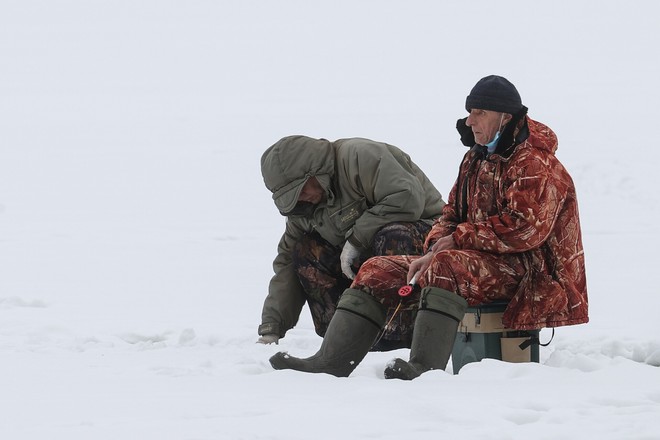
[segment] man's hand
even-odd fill
[[[351,280],[355,278],[355,274],[352,269],[352,265],[355,260],[359,257],[360,251],[353,245],[347,241],[344,246],[340,256],[341,269],[345,276]]]
[[[409,283],[416,274],[418,274],[417,279],[418,283],[424,273],[430,265],[433,257],[433,251],[411,262],[407,276],[407,282]]]
[[[453,237],[450,235],[441,238],[433,245],[430,252],[423,256],[415,260],[410,264],[407,279],[408,283],[418,273],[417,282],[429,267],[433,259],[433,255],[441,251],[451,249],[456,249],[457,247]]]
[[[278,344],[279,339],[280,339],[278,335],[274,334],[267,334],[259,337],[259,338],[256,343],[262,343],[260,344],[268,345],[273,343]]]
[[[432,247],[433,254],[443,250],[452,249],[456,249],[457,247],[452,235],[448,235],[437,240]]]

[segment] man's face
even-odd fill
[[[324,199],[325,192],[323,188],[315,177],[311,176],[305,183],[302,189],[298,199],[299,202],[306,202],[311,203],[315,205],[320,203]]]
[[[501,126],[505,125],[513,117],[509,114],[487,110],[476,109],[472,109],[465,124],[472,129],[474,136],[476,142],[481,145],[485,145],[491,141]]]

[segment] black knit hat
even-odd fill
[[[515,86],[505,78],[495,75],[491,75],[480,79],[471,91],[466,100],[466,109],[469,113],[472,109],[479,109],[514,114],[521,110],[522,106],[521,98]]]

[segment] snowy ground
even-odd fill
[[[656,146],[660,31],[658,2],[560,1],[544,4],[522,1],[258,1],[0,0],[0,419],[2,439],[432,439],[443,438],[494,439],[537,438],[660,439],[660,297],[656,280],[659,204],[653,159]],[[576,180],[583,224],[592,320],[587,325],[558,329],[552,345],[541,350],[541,364],[508,364],[490,360],[465,366],[457,376],[437,370],[409,383],[383,380],[382,368],[394,356],[407,356],[407,352],[371,353],[348,379],[272,370],[267,360],[278,349],[300,355],[313,354],[320,343],[305,309],[299,324],[277,347],[254,344],[276,244],[283,226],[258,172],[261,152],[284,135],[299,133],[332,139],[361,135],[405,148],[446,196],[463,152],[453,128],[471,86],[491,72],[509,77],[518,87],[531,116],[550,125],[561,139],[558,155]]]

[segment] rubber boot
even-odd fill
[[[411,380],[430,370],[445,369],[452,351],[459,323],[462,319],[467,308],[467,303],[465,299],[454,293],[443,289],[432,287],[425,287],[421,293],[420,304],[414,326],[410,357],[409,362],[399,358],[393,360],[386,368],[384,374],[387,379],[396,378],[406,380]]]
[[[308,358],[302,359],[291,356],[287,353],[281,351],[270,358],[270,362],[275,370],[290,369],[313,373],[325,373],[340,377],[347,377],[365,357],[385,322],[385,308],[370,295],[359,290],[353,289],[347,289],[342,295],[338,303],[337,309],[329,325],[320,348],[316,354]]]

